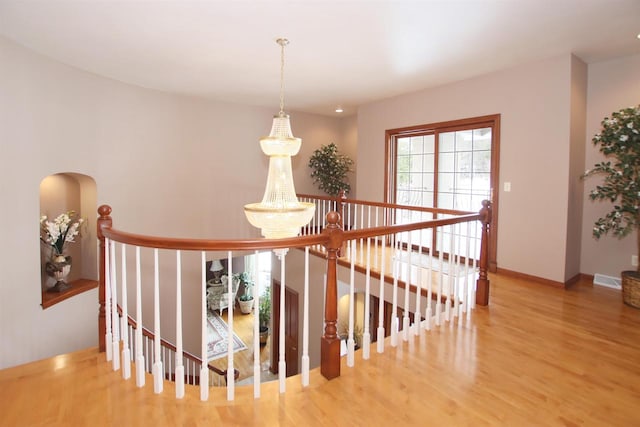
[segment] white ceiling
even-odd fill
[[[280,49],[274,39],[285,36],[292,41],[286,50],[285,87],[287,109],[332,115],[336,105],[343,105],[346,114],[353,113],[360,104],[458,80],[533,60],[572,52],[588,63],[640,52],[640,0],[378,0],[310,0],[198,1],[0,0],[0,34],[34,50],[73,66],[128,83],[154,89],[252,105],[278,107]]]

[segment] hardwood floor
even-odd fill
[[[342,376],[329,382],[321,378],[317,370],[312,371],[310,388],[301,389],[299,376],[287,378],[287,392],[279,395],[276,382],[262,384],[262,398],[254,401],[252,387],[236,387],[236,401],[227,403],[224,388],[212,388],[208,402],[200,402],[198,388],[188,387],[185,399],[175,400],[173,384],[166,382],[164,393],[155,396],[150,376],[144,389],[137,388],[133,379],[124,381],[94,348],[0,371],[0,426],[72,426],[81,425],[102,426],[119,425],[144,426],[277,425],[324,426],[486,426],[638,426],[640,422],[640,311],[624,305],[619,291],[597,287],[583,281],[568,290],[528,283],[524,280],[492,275],[491,301],[488,307],[478,307],[471,316],[434,329],[393,348],[387,345],[383,354],[372,351],[370,360],[364,361],[357,352],[355,367],[349,369],[343,359]]]

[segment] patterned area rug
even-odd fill
[[[228,324],[215,312],[209,313],[207,325],[208,327],[208,341],[207,352],[209,361],[224,357],[227,355],[228,343]],[[247,349],[247,347],[243,341],[234,333],[233,335],[234,349],[235,352]]]

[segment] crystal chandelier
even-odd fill
[[[261,234],[266,238],[279,238],[294,237],[298,235],[302,226],[306,225],[311,219],[315,211],[314,203],[299,202],[296,195],[291,168],[291,156],[295,156],[299,152],[302,140],[293,136],[288,115],[284,113],[284,50],[289,41],[283,37],[275,40],[281,47],[280,109],[279,113],[274,116],[270,135],[260,139],[260,145],[263,152],[270,157],[268,174],[266,186],[262,202],[244,205],[245,215],[250,223],[254,226],[261,229]]]

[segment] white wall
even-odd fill
[[[38,228],[39,212],[39,184],[44,177],[59,172],[79,173],[95,178],[98,204],[109,203],[113,208],[114,227],[143,234],[201,238],[258,237],[259,232],[248,225],[242,211],[243,204],[261,200],[269,162],[259,149],[259,138],[269,132],[277,105],[272,109],[219,103],[167,94],[130,86],[71,68],[31,52],[0,37],[0,145],[0,194],[3,205],[0,227],[0,266],[5,272],[0,280],[0,342],[0,368],[97,345],[97,290],[65,301],[47,310],[41,308]],[[293,162],[294,177],[300,192],[318,193],[309,185],[307,163],[310,152],[331,140],[340,141],[342,126],[339,119],[292,113],[292,124],[295,135],[303,139],[303,151]]]
[[[640,104],[640,54],[589,65],[588,74],[587,122],[586,133],[586,168],[590,168],[596,163],[602,160],[603,156],[591,142],[594,135],[600,131],[602,120],[613,112],[623,108]],[[604,202],[594,202],[588,199],[588,193],[598,185],[598,178],[593,177],[584,182],[584,210],[582,228],[582,240],[580,269],[582,273],[589,274],[599,273],[620,278],[620,271],[634,269],[631,265],[631,255],[637,254],[636,235],[631,235],[621,240],[611,236],[606,236],[597,241],[592,235],[592,229],[596,220],[611,210],[612,204]]]
[[[448,85],[369,104],[360,108],[358,118],[358,147],[357,192],[360,199],[381,201],[383,197],[385,156],[385,130],[393,128],[499,113],[501,118],[500,163],[500,183],[499,194],[498,267],[561,282],[565,280],[565,263],[568,209],[570,110],[571,55],[566,55],[516,67]],[[503,183],[509,181],[512,185],[512,192],[502,192]]]

